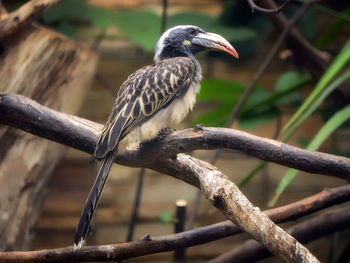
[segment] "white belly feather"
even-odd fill
[[[200,91],[200,86],[199,82],[190,86],[187,92],[182,98],[178,98],[169,105],[168,107],[161,110],[153,116],[147,121],[129,134],[120,142],[118,151],[121,152],[127,147],[135,147],[135,144],[145,141],[150,140],[156,137],[161,129],[175,125],[181,122],[193,108],[196,101],[196,94]]]

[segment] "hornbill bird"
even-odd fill
[[[182,121],[195,104],[196,96],[200,88],[200,82],[202,78],[200,65],[194,55],[198,52],[210,49],[224,51],[238,59],[238,54],[228,41],[221,36],[213,33],[209,33],[196,26],[188,25],[180,25],[165,31],[158,41],[155,49],[154,64],[142,68],[131,74],[119,89],[112,111],[104,127],[92,156],[92,160],[98,159],[102,161],[96,178],[88,197],[77,228],[74,241],[74,247],[78,248],[83,245],[90,226],[91,221],[112,165],[117,155],[122,152],[125,146],[150,140],[156,137],[160,130]]]

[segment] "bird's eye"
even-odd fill
[[[190,28],[186,31],[191,35],[196,35],[197,34],[197,30],[194,28]]]

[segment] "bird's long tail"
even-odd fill
[[[80,248],[84,245],[85,239],[90,227],[91,222],[105,184],[109,173],[115,158],[115,153],[114,151],[107,154],[107,155],[103,160],[100,167],[93,186],[86,201],[84,209],[82,212],[78,226],[76,230],[74,241],[74,249]]]

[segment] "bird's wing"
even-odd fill
[[[123,84],[119,91],[111,113],[97,144],[93,158],[103,158],[117,147],[119,141],[137,127],[139,126],[160,110],[168,106],[172,101],[186,92],[195,73],[195,66],[191,59],[185,57],[168,59],[140,69],[130,76]]]

